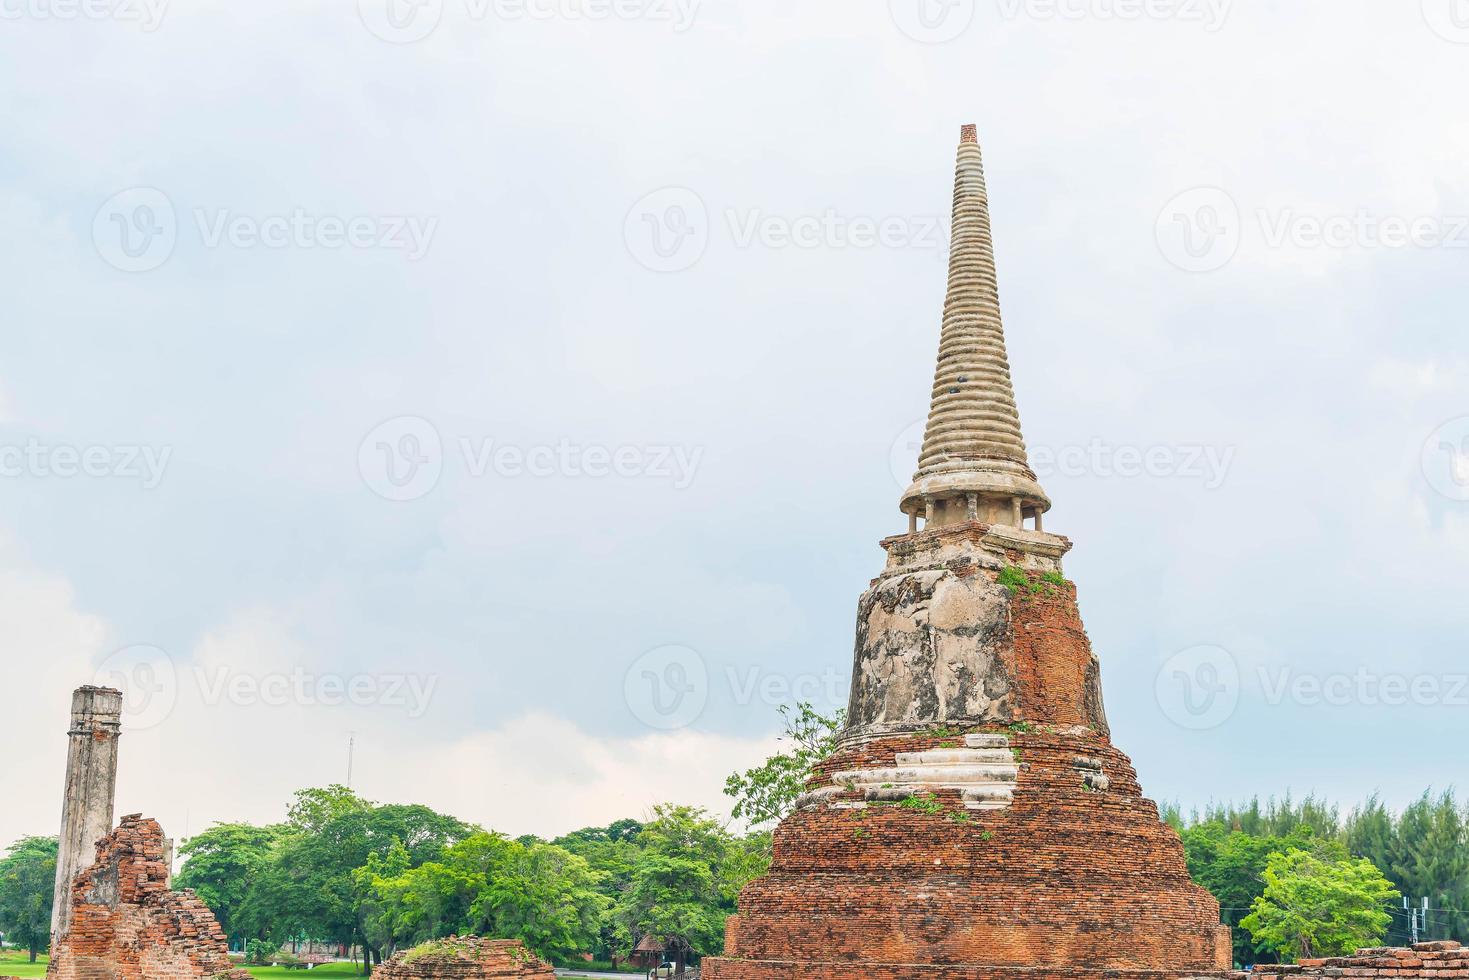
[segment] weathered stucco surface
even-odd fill
[[[983,576],[943,570],[918,572],[881,578],[860,599],[849,724],[856,729],[898,730],[954,722],[978,723],[1011,719],[1015,673],[1008,590]]]

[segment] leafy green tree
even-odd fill
[[[249,892],[288,830],[283,824],[260,827],[242,823],[219,823],[184,842],[179,849],[186,860],[175,881],[175,888],[192,888],[214,913],[227,935],[249,939],[262,939],[262,924],[240,916],[247,906]]]
[[[733,910],[737,884],[728,873],[728,862],[735,842],[728,832],[702,809],[661,804],[654,811],[655,819],[646,825],[639,837],[640,853],[628,887],[620,898],[613,917],[624,949],[634,948],[646,935],[659,939],[681,967],[691,955],[717,954],[723,947],[725,922]]]
[[[598,878],[597,891],[613,905],[629,886],[641,850],[637,842],[643,827],[642,822],[624,818],[605,827],[584,828],[555,840],[553,844],[585,859]],[[621,948],[616,927],[610,916],[602,915],[598,932],[588,950],[599,960],[608,961],[627,950]]]
[[[1383,906],[1399,894],[1375,866],[1360,857],[1328,861],[1308,851],[1294,849],[1272,855],[1265,870],[1265,889],[1241,925],[1250,931],[1259,945],[1272,950],[1288,960],[1314,956],[1346,955],[1361,947],[1380,943],[1392,919]]]
[[[1265,890],[1265,872],[1272,855],[1287,850],[1307,850],[1327,860],[1340,860],[1348,857],[1345,848],[1337,841],[1317,837],[1310,826],[1300,825],[1285,836],[1260,836],[1233,829],[1215,819],[1181,831],[1190,874],[1194,881],[1209,890],[1220,903],[1222,923],[1232,926],[1235,960],[1242,965],[1258,963],[1260,950],[1239,923]],[[1255,826],[1270,826],[1262,821]]]
[[[599,877],[586,860],[559,847],[532,840],[528,843],[481,831],[449,848],[439,860],[384,876],[376,867],[389,862],[372,863],[358,875],[371,886],[377,921],[371,929],[400,947],[455,933],[469,933],[524,941],[528,948],[547,958],[563,958],[588,949],[595,941],[610,900],[598,892]]]
[[[0,858],[0,930],[11,943],[22,945],[28,950],[30,962],[34,963],[40,951],[49,945],[58,852],[57,838],[26,837],[13,844],[4,858]]]
[[[378,917],[368,901],[374,896],[356,874],[375,855],[382,859],[401,847],[410,868],[441,857],[445,848],[471,834],[472,828],[458,820],[418,805],[375,805],[338,786],[300,791],[290,811],[287,833],[249,894],[243,920],[269,923],[268,936],[273,939],[307,936],[348,945],[361,944],[368,953],[366,967],[382,960],[382,932],[368,927],[368,916]]]
[[[845,719],[845,710],[840,710],[830,717],[818,714],[809,703],[801,702],[794,706],[783,706],[779,709],[785,725],[781,740],[787,747],[755,768],[727,777],[724,793],[736,800],[731,816],[756,828],[772,825],[780,821],[794,809],[795,800],[802,794],[813,767],[831,754]]]

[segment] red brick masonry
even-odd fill
[[[894,766],[896,754],[954,747],[971,730],[1005,734],[1020,766],[1011,805],[1004,809],[966,810],[958,791],[940,791],[935,800],[878,805],[860,791],[844,791],[790,815],[776,831],[772,870],[746,888],[728,928],[725,957],[704,961],[706,980],[1146,980],[1226,975],[1232,968],[1230,937],[1213,896],[1190,880],[1180,839],[1143,795],[1128,757],[1113,747],[1103,727],[1086,723],[1089,649],[1070,584],[1015,597],[1011,615],[1024,721],[880,739],[847,748],[821,766],[809,786],[832,786],[832,772]]]
[[[77,875],[72,886],[73,908],[70,928],[54,941],[47,977],[51,980],[197,980],[202,977],[250,980],[248,973],[232,969],[223,933],[209,908],[190,891],[174,892],[167,887],[168,870],[164,863],[164,835],[159,823],[136,814],[123,817],[118,829],[97,844],[97,863]]]
[[[410,950],[400,952],[374,971],[377,980],[407,980],[419,978],[426,980],[541,980],[554,980],[554,972],[551,966],[530,953],[520,941],[491,940],[472,937],[452,938],[430,942]]]
[[[1453,941],[1421,943],[1408,948],[1373,947],[1359,950],[1355,956],[1312,959],[1304,959],[1297,965],[1263,965],[1256,967],[1253,976],[1262,980],[1313,978],[1432,978],[1436,980],[1462,980],[1469,977],[1469,952]]]

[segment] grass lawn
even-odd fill
[[[319,966],[309,971],[288,969],[276,967],[246,967],[247,971],[260,980],[272,980],[289,977],[298,978],[344,978],[358,976],[351,963],[334,963]],[[0,976],[14,976],[24,978],[44,978],[47,962],[46,956],[39,957],[36,964],[29,964],[25,955],[8,951],[0,954]]]
[[[28,956],[24,953],[17,953],[13,951],[0,952],[0,976],[15,976],[25,978],[41,978],[45,976],[47,959],[44,955],[39,957],[36,963],[32,964],[28,962]]]

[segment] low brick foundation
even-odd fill
[[[1378,947],[1361,949],[1354,956],[1308,959],[1293,965],[1259,965],[1252,975],[1259,980],[1315,978],[1430,978],[1434,980],[1462,980],[1469,977],[1469,952],[1453,941],[1424,942],[1407,948]]]
[[[373,975],[380,980],[525,980],[555,980],[552,967],[530,952],[518,941],[481,939],[474,937],[452,938],[432,941],[413,949],[399,952],[375,970]]]
[[[190,891],[176,892],[168,888],[164,833],[157,822],[135,814],[124,817],[115,832],[98,842],[96,863],[76,876],[72,885],[72,905],[70,925],[54,942],[47,980],[217,980],[251,980],[246,972],[233,969],[227,953],[226,938],[209,908]]]

